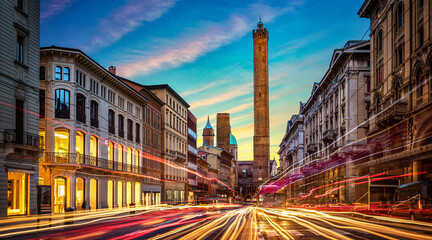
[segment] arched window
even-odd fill
[[[98,117],[98,104],[97,102],[92,100],[91,103],[90,116],[90,120],[91,126],[98,128],[99,124]]]
[[[383,49],[383,31],[381,30],[380,29],[377,35],[377,41],[376,39],[378,53],[381,53]]]
[[[76,147],[77,159],[77,163],[84,163],[85,147],[85,135],[83,132],[79,131],[77,131],[76,134]]]
[[[113,110],[109,110],[108,117],[108,129],[109,133],[114,134],[115,134],[115,114]]]
[[[133,159],[133,152],[132,148],[128,147],[127,150],[127,171],[130,172],[131,170],[132,163]]]
[[[56,177],[54,180],[54,213],[62,213],[65,211],[66,205],[66,195],[67,191],[66,186],[66,179],[62,177]]]
[[[107,202],[108,208],[113,208],[114,202],[114,182],[113,180],[109,180],[107,184]]]
[[[128,119],[127,122],[127,139],[131,141],[133,141],[133,121],[130,119]]]
[[[398,6],[396,12],[396,22],[397,30],[401,29],[403,26],[404,20],[403,22],[404,14],[404,7],[402,3],[402,1]]]
[[[62,80],[62,68],[58,66],[56,66],[55,71],[55,80]]]
[[[92,157],[96,157],[94,158],[98,157],[98,138],[96,136],[92,135],[91,137],[90,135],[90,156]],[[92,165],[94,165],[97,163],[93,162]]]
[[[132,202],[132,184],[131,182],[127,182],[126,185],[126,202],[127,206],[131,206],[130,205]]]
[[[109,168],[113,169],[114,167],[114,142],[110,141],[108,147],[108,158],[109,162],[108,164]]]
[[[98,180],[94,179],[91,179],[90,182],[90,209],[93,210],[98,208]]]
[[[66,68],[63,68],[63,80],[66,81],[70,81],[70,69],[68,67],[64,67]]]
[[[86,118],[85,109],[86,111],[85,105],[86,99],[84,96],[84,95],[78,93],[76,96],[76,120],[80,122],[84,123],[86,122]]]
[[[123,139],[124,135],[124,117],[121,115],[119,115],[118,118],[118,133],[119,137],[122,137]]]
[[[55,157],[54,161],[57,162],[62,162],[67,163],[69,158],[69,130],[65,128],[57,128],[59,129],[55,129],[54,140],[55,140],[54,147],[54,151]]]
[[[122,145],[118,145],[118,170],[123,170],[123,161],[124,151],[124,147]]]
[[[423,83],[422,74],[422,70],[423,69],[419,68],[416,73],[416,88],[417,86],[416,93],[416,97],[418,98],[422,97],[423,93],[423,88],[422,81]]]
[[[76,178],[76,209],[79,210],[84,210],[85,208],[84,202],[85,196],[85,181],[84,179],[79,177],[80,178]]]
[[[140,200],[141,193],[140,195],[141,191],[141,184],[139,182],[135,182],[135,196],[134,203],[137,205],[141,205],[141,198]]]
[[[70,117],[70,92],[64,89],[59,89],[55,90],[55,117],[58,118],[69,119]]]

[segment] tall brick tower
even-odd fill
[[[231,132],[230,123],[230,114],[228,113],[217,113],[217,131],[216,135],[217,139],[217,147],[224,149],[225,151],[229,151],[230,149],[230,136]]]
[[[260,19],[256,30],[253,30],[254,66],[254,160],[254,167],[253,180],[255,185],[258,185],[267,179],[269,174],[268,170],[270,154],[269,125],[269,96],[268,73],[268,41],[269,35],[267,30],[264,26]]]

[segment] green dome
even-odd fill
[[[261,20],[260,20],[258,24],[256,25],[264,25]]]
[[[237,145],[237,142],[235,137],[233,136],[235,135],[230,134],[230,145]]]

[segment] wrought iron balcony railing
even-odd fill
[[[96,167],[102,169],[113,170],[125,172],[130,172],[135,173],[144,174],[146,169],[143,167],[138,166],[126,163],[118,162],[97,157],[78,153],[70,153],[50,152],[46,152],[40,160],[40,163],[59,164],[77,164],[87,166]]]
[[[9,143],[16,144],[24,146],[33,147],[37,148],[44,149],[44,139],[43,137],[36,134],[33,134],[19,130],[15,129],[7,129],[9,130],[4,130],[3,141],[5,143]]]

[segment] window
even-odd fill
[[[127,111],[131,114],[133,114],[133,104],[131,102],[127,102]]]
[[[109,110],[108,117],[108,129],[109,133],[114,134],[115,134],[115,114],[113,110]]]
[[[380,30],[377,35],[377,47],[378,53],[381,53],[383,49],[383,32],[384,31]]]
[[[109,90],[108,91],[108,101],[113,104],[115,104],[115,93],[113,91]]]
[[[17,43],[16,47],[17,47],[16,51],[17,55],[16,58],[17,62],[22,63],[24,62],[23,57],[24,59],[24,37],[20,36],[22,35],[17,35]]]
[[[384,75],[383,68],[383,64],[381,61],[378,65],[377,70],[377,85],[381,84],[383,81],[383,73]]]
[[[416,91],[416,95],[417,99],[421,97],[422,97],[423,93],[423,87],[422,83],[423,81],[422,76],[423,78],[422,74],[422,70],[421,68],[417,70],[416,75],[416,87],[417,87]]]
[[[63,80],[68,81],[70,81],[70,69],[67,67],[66,66],[63,70]]]
[[[136,134],[135,132],[136,140],[135,138],[136,142],[136,143],[140,143],[140,126],[137,122],[136,124],[136,128],[135,126]]]
[[[76,120],[80,122],[84,123],[86,122],[85,107],[85,97],[81,94],[77,94],[76,97]]]
[[[150,108],[147,107],[147,124],[151,124],[151,117]]]
[[[121,115],[119,115],[118,120],[118,133],[119,137],[124,137],[124,117]]]
[[[45,80],[45,67],[43,66],[41,66],[39,70],[40,80]]]
[[[114,160],[114,148],[115,150],[114,146],[115,146],[114,142],[110,141],[108,147],[108,159],[110,162],[109,164],[111,169],[112,167],[113,169],[112,165],[113,167],[112,163]]]
[[[67,155],[69,152],[69,133],[68,129],[64,128],[57,128],[59,129],[55,129],[54,139],[55,141],[54,146],[54,150],[56,154],[56,162],[62,162],[59,160],[63,160],[67,159]]]
[[[98,157],[98,138],[96,136],[92,135],[91,137],[90,135],[90,156],[93,157]],[[94,163],[91,163],[91,165],[95,165],[95,161]]]
[[[39,117],[41,118],[45,118],[45,90],[40,89],[39,92]]]
[[[133,121],[129,119],[127,121],[127,139],[131,141],[133,141]]]
[[[400,41],[395,48],[396,54],[395,52],[396,58],[396,66],[398,66],[402,64],[403,64],[404,60],[403,59],[403,48],[404,44],[403,41]]]
[[[84,132],[78,131],[76,133],[76,149],[75,149],[77,154],[85,155],[85,134],[83,133]],[[82,161],[78,162],[81,163],[85,163]],[[78,160],[80,160],[79,157]]]
[[[98,128],[98,103],[94,101],[91,101],[90,112],[90,122],[91,126]]]
[[[118,104],[121,109],[124,109],[124,98],[123,98],[120,96],[118,96]]]
[[[396,20],[397,30],[401,29],[403,27],[404,9],[403,5],[404,4],[400,3],[397,8],[396,15]]]
[[[55,71],[55,80],[62,80],[62,68],[58,66],[56,66]]]
[[[17,0],[17,8],[23,11],[24,11],[24,0]]]
[[[419,24],[418,30],[419,48],[423,46],[424,40],[424,25],[422,20]]]
[[[70,117],[70,92],[66,90],[62,89],[57,89],[55,92],[55,117],[58,118],[69,119]]]

